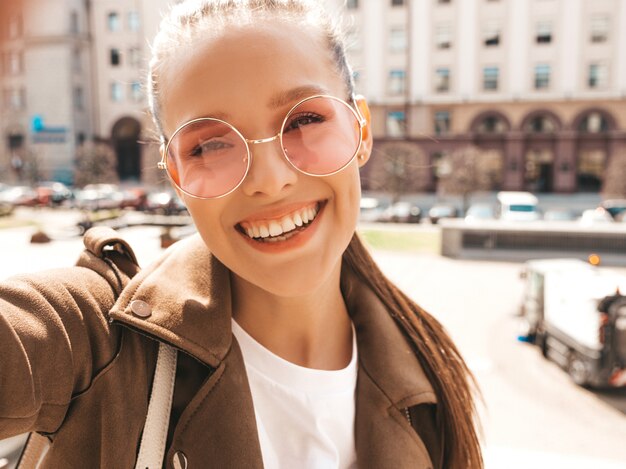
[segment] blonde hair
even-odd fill
[[[451,339],[438,321],[412,301],[384,276],[358,237],[356,232],[343,256],[343,262],[378,296],[407,338],[438,396],[436,423],[440,436],[441,455],[435,455],[444,468],[477,469],[484,467],[477,430],[477,414],[473,395],[477,388],[474,378]],[[148,88],[151,111],[159,132],[163,137],[163,130],[160,118],[159,93],[159,71],[166,66],[168,58],[179,45],[192,42],[199,34],[218,34],[231,23],[248,24],[269,17],[315,27],[324,36],[335,64],[337,73],[343,78],[348,93],[352,94],[354,87],[351,70],[346,58],[344,42],[340,29],[326,14],[317,2],[310,0],[187,0],[175,6],[162,22],[154,43],[148,79]]]

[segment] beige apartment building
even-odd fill
[[[149,140],[151,132],[143,86],[150,40],[155,34],[162,12],[168,4],[167,0],[27,0],[20,2],[2,1],[0,32],[0,136],[0,180],[9,181],[40,179],[51,179],[72,182],[76,150],[88,139],[102,140],[110,143],[116,153],[118,174],[122,180],[141,180],[143,172],[156,167],[155,148],[138,142]]]
[[[375,155],[362,173],[365,188],[382,189],[390,172],[408,176],[407,191],[434,191],[447,154],[470,147],[483,151],[498,171],[492,189],[524,189],[553,192],[600,191],[608,167],[626,163],[626,0],[324,0],[330,6],[344,13],[357,91],[369,99],[374,123]],[[26,178],[25,171],[35,168],[40,177],[70,181],[77,147],[92,137],[110,142],[117,155],[118,174],[122,180],[156,181],[156,146],[138,144],[153,139],[143,87],[149,45],[169,0],[26,0],[20,8],[20,2],[0,2],[3,9],[0,44],[0,180]]]
[[[372,108],[377,152],[364,172],[364,186],[377,190],[397,155],[409,154],[406,172],[413,173],[408,190],[435,190],[441,162],[447,154],[472,146],[484,152],[497,166],[499,173],[492,188],[554,192],[600,191],[607,167],[626,166],[626,0],[348,0],[346,4],[351,44],[350,54],[354,67],[357,90],[368,97]]]

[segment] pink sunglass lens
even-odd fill
[[[341,169],[351,161],[359,148],[361,132],[359,122],[351,108],[341,101],[326,97],[316,97],[302,103],[292,110],[284,123],[282,141],[286,156],[294,166],[306,173],[317,175],[325,175],[333,173]]]
[[[210,119],[203,119],[188,124],[176,133],[170,143],[167,156],[169,173],[174,181],[181,189],[190,194],[198,197],[209,198],[218,197],[228,193],[238,186],[245,176],[248,165],[248,155],[246,143],[237,131],[231,126],[219,121]]]

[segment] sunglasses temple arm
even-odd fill
[[[356,94],[352,94],[351,97],[351,101],[353,102],[355,111],[357,115],[361,128],[365,127],[367,123],[367,121],[363,115],[362,114],[357,102]]]

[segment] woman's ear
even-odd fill
[[[362,167],[368,161],[371,154],[373,144],[373,140],[371,126],[371,114],[366,99],[361,95],[357,95],[355,98],[355,102],[360,114],[366,121],[366,123],[362,130],[362,140],[361,147],[357,156],[359,167]]]

